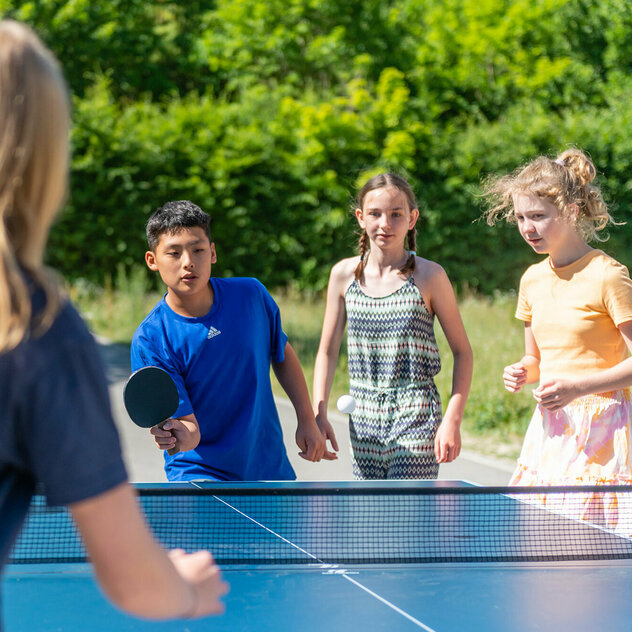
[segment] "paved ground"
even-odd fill
[[[130,372],[129,346],[103,343],[100,346],[107,369],[113,413],[122,438],[123,450],[131,480],[135,482],[161,482],[166,481],[162,465],[163,461],[162,454],[156,447],[147,430],[139,429],[130,421],[124,408],[122,394],[123,385]],[[294,432],[296,428],[296,418],[290,402],[278,397],[277,406],[282,425],[289,457],[299,480],[348,480],[352,478],[349,454],[349,438],[347,417],[335,412],[330,412],[330,420],[334,425],[340,448],[338,461],[311,463],[300,458],[294,440]],[[512,465],[491,460],[466,451],[453,463],[441,466],[439,478],[466,480],[482,485],[506,485],[512,472]]]

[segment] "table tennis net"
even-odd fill
[[[167,486],[138,487],[139,500],[155,536],[166,548],[210,549],[219,564],[391,564],[461,562],[525,562],[632,558],[632,487],[513,488],[433,487],[364,486],[339,488],[313,485],[306,490],[298,486],[252,489],[220,485],[203,489],[171,489]],[[69,563],[86,561],[86,554],[66,508],[48,507],[41,495],[33,500],[25,525],[10,556],[10,563]]]

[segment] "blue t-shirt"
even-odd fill
[[[37,483],[41,484],[50,505],[69,504],[96,496],[125,481],[127,477],[121,454],[119,439],[111,414],[108,390],[97,346],[82,320],[71,305],[65,303],[52,325],[44,335],[27,339],[16,348],[0,355],[0,476],[0,566],[5,563],[11,546],[22,523]],[[44,303],[43,293],[36,291],[33,301],[34,314]]]
[[[159,366],[170,373],[179,388],[180,404],[174,417],[195,414],[202,438],[196,449],[170,456],[165,452],[165,471],[169,480],[174,481],[208,478],[219,480],[294,480],[295,474],[288,460],[270,382],[270,362],[283,362],[287,337],[283,331],[278,307],[263,285],[254,278],[212,279],[214,300],[210,311],[203,317],[191,318],[178,315],[168,306],[164,297],[154,308],[137,329],[132,342],[131,357],[133,371],[145,366]]]

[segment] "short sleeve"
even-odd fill
[[[528,297],[528,288],[529,284],[525,273],[521,279],[517,306],[515,316],[519,320],[527,322],[531,322],[532,318],[532,306]]]
[[[28,378],[25,382],[17,421],[27,467],[44,487],[48,502],[53,505],[77,502],[107,491],[127,479],[119,438],[111,413],[108,388],[98,349],[91,335],[73,308],[67,306],[54,325],[33,347]]]
[[[621,324],[628,321],[632,321],[632,283],[627,268],[614,260],[610,259],[604,271],[602,282],[602,295],[605,308],[617,327]]]
[[[280,309],[272,297],[264,286],[258,282],[259,287],[260,286],[266,312],[269,321],[271,346],[270,353],[271,360],[276,363],[282,362],[285,358],[285,348],[288,341],[288,337],[282,328]]]
[[[155,340],[151,338],[151,335],[139,328],[133,338],[130,351],[132,372],[147,366],[155,366],[163,369],[170,375],[177,387],[179,398],[179,403],[178,408],[173,415],[176,417],[182,417],[193,413],[193,407],[189,398],[182,374],[174,365],[172,360],[166,352],[162,353],[159,351],[165,346],[166,340]]]

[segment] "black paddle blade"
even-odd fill
[[[134,423],[140,427],[147,428],[154,426],[171,417],[178,408],[179,400],[177,388],[170,375],[161,368],[150,366],[135,371],[128,379],[124,388],[124,401],[127,412]]]

